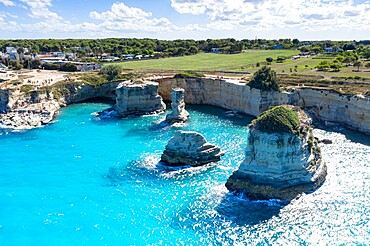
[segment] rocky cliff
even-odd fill
[[[0,88],[0,111],[4,111],[7,110],[7,105],[9,101],[9,94],[8,90],[1,90]]]
[[[74,84],[67,84],[64,91],[60,101],[65,103],[66,105],[80,102],[85,101],[89,99],[100,97],[103,97],[115,99],[116,87],[122,82],[111,82],[109,83],[105,83],[99,86],[94,86],[87,84],[76,85]]]
[[[161,96],[158,95],[158,83],[149,82],[138,84],[132,83],[128,81],[120,84],[116,89],[116,104],[115,108],[119,116],[136,115],[142,115],[156,113],[162,113],[166,108]]]
[[[224,154],[218,146],[212,144],[207,142],[205,138],[200,134],[196,132],[190,132],[180,131],[175,133],[174,137],[170,139],[161,157],[161,161],[169,165],[174,166],[182,165],[199,166],[204,165],[208,163],[215,162],[219,161]]]
[[[316,116],[319,120],[335,122],[360,131],[365,133],[370,134],[370,97],[365,98],[358,96],[352,96],[342,95],[334,91],[315,89],[303,88],[290,92],[277,92],[279,91],[266,92],[251,88],[240,81],[227,81],[216,79],[194,78],[187,79],[166,79],[158,80],[160,85],[159,90],[159,94],[166,100],[170,100],[171,96],[171,89],[177,87],[185,88],[185,102],[189,104],[204,104],[216,106],[245,113],[257,117],[271,106],[274,106],[287,104],[310,109]]]
[[[27,129],[40,126],[45,125],[51,122],[61,106],[84,101],[92,98],[101,97],[115,97],[115,90],[119,82],[114,82],[110,83],[107,83],[100,86],[92,86],[88,84],[71,83],[61,86],[45,88],[25,93],[18,90],[0,90],[0,111],[6,110],[8,113],[0,115],[0,127],[15,129]]]
[[[179,123],[183,123],[187,122],[189,118],[189,114],[186,110],[185,108],[185,104],[184,100],[185,90],[181,88],[173,88],[171,93],[172,103],[171,102],[172,113],[167,115],[165,121],[170,124]]]
[[[322,160],[320,150],[317,142],[313,136],[310,121],[303,111],[296,110],[299,116],[299,123],[298,127],[295,131],[292,126],[287,126],[283,124],[291,124],[290,116],[278,111],[285,108],[287,113],[292,112],[296,114],[290,107],[280,106],[267,111],[249,126],[250,132],[248,139],[248,144],[245,154],[245,160],[241,163],[239,168],[228,180],[226,186],[229,190],[243,193],[253,199],[278,199],[289,200],[293,199],[301,193],[312,191],[318,187],[324,182],[327,170],[325,164]],[[262,123],[258,122],[261,118]]]

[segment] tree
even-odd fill
[[[279,89],[279,81],[277,77],[276,72],[271,69],[270,67],[264,66],[260,69],[254,74],[252,80],[247,84],[252,88],[254,88],[259,89],[265,91],[278,91]]]
[[[330,67],[330,63],[327,61],[323,61],[318,64],[320,65],[317,65],[317,69],[320,71],[327,71]]]
[[[270,63],[273,62],[273,58],[272,57],[268,57],[267,56],[266,61]]]
[[[123,67],[119,65],[105,65],[107,66],[103,66],[100,71],[99,74],[106,76],[106,78],[110,81],[114,80],[119,78],[123,70]]]
[[[360,71],[360,67],[363,65],[361,61],[357,61],[352,65],[355,67],[357,67],[357,72],[359,72]]]
[[[330,64],[330,68],[333,69],[334,72],[336,72],[340,71],[341,65],[338,63],[332,63],[334,64]]]
[[[366,69],[367,68],[370,68],[370,62],[369,62],[365,64]]]
[[[191,46],[188,50],[189,53],[192,54],[197,54],[199,51],[197,47],[195,46]]]
[[[370,49],[366,49],[368,50],[364,50],[363,55],[366,59],[370,59]]]
[[[299,40],[297,39],[293,39],[292,42],[294,45],[298,45],[299,44]]]

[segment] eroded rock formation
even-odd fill
[[[243,193],[253,199],[278,199],[289,200],[293,199],[303,192],[313,191],[323,183],[325,179],[327,171],[326,165],[322,160],[320,150],[317,141],[312,134],[311,121],[303,111],[295,109],[298,113],[299,119],[299,128],[291,132],[282,129],[291,129],[281,125],[285,117],[275,120],[270,117],[264,122],[265,126],[261,128],[258,123],[259,118],[249,126],[250,132],[248,139],[248,144],[245,154],[245,160],[241,163],[239,168],[227,181],[226,186],[229,190]],[[261,117],[270,113],[273,109],[264,113]],[[273,113],[271,117],[277,117]]]
[[[141,115],[157,113],[162,113],[166,108],[161,96],[158,95],[158,83],[148,82],[137,84],[129,82],[122,82],[116,89],[116,109],[119,116],[137,115]]]
[[[172,109],[172,113],[167,115],[165,121],[170,124],[179,123],[183,123],[187,122],[189,118],[189,114],[186,110],[185,108],[185,104],[184,100],[185,90],[181,88],[173,88],[171,93],[172,101],[171,105]]]
[[[205,138],[200,134],[196,132],[190,132],[180,131],[175,133],[174,137],[169,141],[161,157],[161,161],[169,165],[173,166],[184,165],[199,166],[204,165],[208,163],[215,162],[219,161],[224,154],[218,146],[212,144],[207,142]]]

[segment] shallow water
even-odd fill
[[[252,118],[232,119],[224,117],[224,110],[205,106],[190,107],[191,122],[182,128],[161,128],[158,124],[165,115],[117,120],[97,121],[91,113],[110,107],[102,103],[91,103],[70,106],[64,109],[55,123],[46,127],[25,132],[2,134],[0,138],[1,160],[0,183],[0,245],[201,245],[297,245],[324,244],[337,245],[341,244],[364,245],[370,243],[370,140],[368,136],[341,129],[334,131],[315,130],[319,137],[333,140],[335,144],[322,146],[324,160],[327,162],[329,174],[324,185],[314,193],[305,195],[289,204],[280,201],[252,202],[245,198],[228,193],[224,184],[243,158],[247,134],[246,125]],[[171,169],[157,163],[168,140],[180,129],[195,130],[201,133],[211,142],[220,145],[226,154],[218,164],[199,168]]]

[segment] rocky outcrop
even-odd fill
[[[239,168],[227,181],[226,186],[229,190],[243,193],[253,199],[278,199],[289,200],[293,199],[303,192],[309,192],[314,190],[324,182],[327,171],[326,165],[322,160],[320,150],[318,146],[317,140],[313,137],[309,119],[302,111],[299,111],[300,127],[299,131],[295,133],[281,132],[268,133],[261,130],[255,122],[249,126],[250,132],[248,139],[248,143],[245,154],[245,160],[241,163]],[[269,126],[277,126],[273,121]]]
[[[212,144],[207,142],[205,138],[201,134],[194,132],[188,132],[180,131],[175,133],[174,137],[169,141],[161,157],[161,161],[169,165],[173,166],[182,165],[199,166],[204,165],[208,163],[215,162],[219,161],[224,154],[218,146]]]
[[[370,98],[368,97],[342,95],[334,91],[319,89],[302,88],[290,92],[278,91],[266,92],[256,89],[251,88],[241,81],[200,78],[177,79],[172,78],[158,80],[160,85],[159,90],[159,94],[166,100],[170,100],[171,96],[171,89],[177,87],[185,88],[185,102],[188,104],[204,104],[216,106],[227,109],[234,110],[257,117],[271,106],[283,105],[287,104],[301,107],[309,109],[314,113],[318,120],[334,122],[365,133],[370,134]]]
[[[6,111],[7,109],[7,105],[9,101],[9,94],[8,90],[4,90],[0,89],[0,111]]]
[[[137,115],[141,115],[157,113],[163,113],[166,108],[161,96],[158,95],[158,83],[149,82],[137,84],[128,81],[120,84],[116,89],[116,104],[115,108],[119,116]]]
[[[165,121],[170,124],[179,123],[183,123],[187,122],[189,118],[189,114],[186,110],[185,108],[185,104],[184,100],[185,90],[181,88],[174,88],[171,93],[172,101],[171,105],[172,111],[172,113],[167,115]]]

